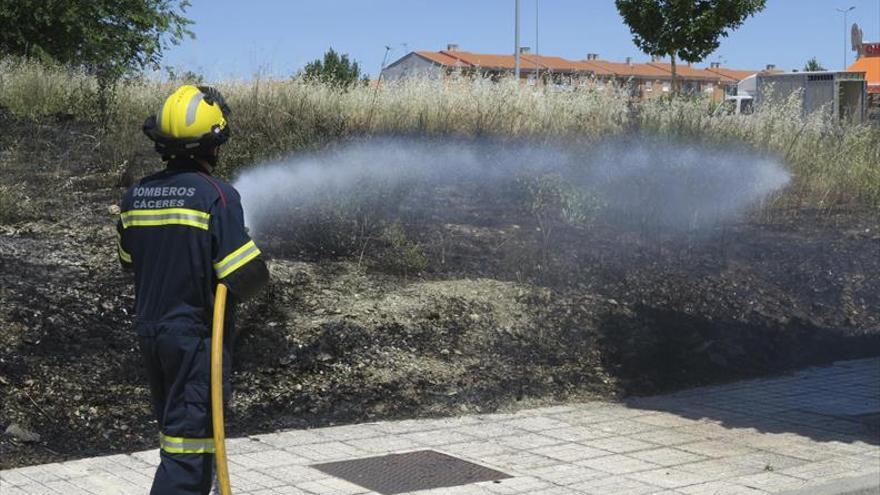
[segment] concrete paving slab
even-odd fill
[[[614,494],[716,495],[782,493],[863,494],[880,492],[880,432],[860,418],[880,412],[880,357],[806,369],[789,375],[688,390],[668,395],[631,399],[622,403],[596,402],[539,408],[510,413],[371,423],[306,430],[293,430],[227,440],[234,494],[351,495],[375,493],[317,470],[314,465],[426,449],[453,456],[511,475],[507,480],[410,492],[414,495],[533,495]],[[147,493],[159,456],[156,450],[0,471],[1,495],[64,494],[102,495]]]

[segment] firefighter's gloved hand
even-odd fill
[[[196,86],[205,96],[205,101],[211,104],[215,103],[219,105],[225,118],[228,118],[232,113],[230,108],[226,102],[220,91],[213,87],[209,86]]]

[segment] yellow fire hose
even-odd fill
[[[227,288],[223,283],[219,283],[215,295],[211,352],[211,398],[213,429],[213,436],[215,451],[215,461],[220,491],[222,495],[231,495],[230,482],[226,455],[225,442],[223,392],[223,347],[224,319],[227,296]]]

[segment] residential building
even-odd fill
[[[526,48],[522,48],[520,56],[520,76],[524,84],[541,84],[564,88],[591,84],[601,86],[611,81],[629,87],[635,97],[648,98],[668,93],[672,87],[672,71],[671,64],[658,60],[639,64],[629,59],[622,62],[601,60],[597,54],[591,52],[584,60],[570,60],[559,57],[533,54]],[[393,81],[415,76],[434,78],[444,78],[456,74],[485,77],[494,80],[513,75],[515,67],[514,55],[484,54],[465,51],[450,43],[444,51],[413,51],[387,66],[382,72],[383,79]],[[761,72],[726,68],[714,63],[707,69],[699,69],[685,63],[679,63],[676,68],[680,86],[684,92],[705,95],[719,101],[727,94],[735,92],[736,85],[741,79]]]
[[[387,66],[382,72],[383,79],[392,81],[414,76],[424,76],[432,78],[440,78],[456,73],[467,75],[478,75],[496,80],[513,73],[515,68],[515,57],[511,55],[485,54],[469,52],[458,49],[457,45],[448,45],[447,49],[438,52],[424,51],[415,51],[408,54]],[[522,48],[520,57],[521,77],[525,80],[534,84],[539,76],[557,84],[574,84],[585,81],[597,75],[595,68],[588,67],[575,61],[571,61],[558,57],[531,54],[528,48]]]
[[[858,54],[858,58],[852,65],[848,67],[848,71],[864,73],[864,78],[866,82],[867,101],[866,102],[866,116],[868,120],[880,126],[880,42],[873,43],[861,43],[855,48]]]
[[[671,90],[672,73],[648,64],[634,63],[628,57],[625,62],[614,62],[599,59],[597,54],[589,54],[587,58],[583,63],[590,67],[594,67],[603,72],[602,79],[628,85],[633,95],[645,98],[660,95]]]

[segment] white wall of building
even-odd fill
[[[444,72],[442,67],[414,53],[410,53],[386,68],[382,72],[383,79],[387,81],[395,81],[415,76],[428,77],[434,79],[441,78]]]

